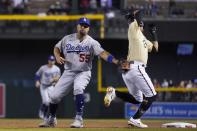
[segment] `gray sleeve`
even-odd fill
[[[65,37],[61,39],[55,46],[55,47],[59,48],[59,49],[62,53],[63,49],[62,51],[63,48],[63,44],[65,43]]]
[[[37,76],[41,76],[43,71],[43,67],[42,65],[36,73]]]
[[[104,51],[104,49],[103,49],[98,41],[94,40],[93,43],[93,45],[94,55],[98,55]]]

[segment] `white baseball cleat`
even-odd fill
[[[40,110],[39,111],[39,118],[44,119],[44,112]]]
[[[115,89],[114,88],[110,86],[110,88],[109,86],[106,90],[106,94],[104,98],[104,105],[107,107],[109,107],[112,100],[114,100],[116,96],[115,91]]]
[[[130,118],[129,122],[128,120],[128,125],[134,126],[140,128],[147,128],[149,126],[147,125],[142,123],[140,119],[136,119]]]
[[[39,127],[55,127],[57,125],[57,121],[56,117],[54,117],[48,116],[50,117],[46,119],[45,118],[43,122],[39,124]]]
[[[83,128],[83,120],[75,119],[74,122],[69,126],[72,128]]]
[[[40,123],[38,127],[43,127],[41,128],[49,127],[50,127],[50,126],[47,121],[44,120],[42,123]]]

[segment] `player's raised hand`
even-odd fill
[[[158,40],[157,35],[157,29],[156,25],[153,24],[149,24],[148,29],[149,27],[149,31],[151,35],[151,41],[157,41]]]
[[[148,26],[150,27],[148,27],[151,34],[152,34],[156,33],[157,29],[156,25],[154,24],[149,24]]]

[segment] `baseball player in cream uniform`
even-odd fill
[[[144,128],[148,127],[148,126],[142,123],[140,119],[143,114],[147,111],[156,97],[156,92],[152,83],[151,80],[146,72],[145,68],[147,65],[148,56],[148,52],[150,52],[153,50],[158,51],[158,45],[155,26],[150,27],[151,31],[151,42],[148,40],[146,38],[143,34],[143,27],[142,16],[141,11],[137,10],[132,10],[134,11],[129,11],[125,16],[129,22],[128,37],[129,42],[128,53],[127,59],[128,63],[127,65],[128,71],[122,73],[122,77],[128,89],[129,93],[126,93],[120,92],[116,90],[112,87],[108,87],[106,95],[104,99],[105,106],[109,106],[112,100],[116,97],[120,98],[124,101],[129,102],[135,104],[140,104],[140,106],[135,115],[130,118],[128,122],[129,125],[135,126],[140,128]]]
[[[48,64],[42,65],[36,73],[35,76],[35,86],[40,89],[41,99],[42,99],[42,103],[41,107],[39,111],[39,117],[43,119],[46,117],[47,117],[47,115],[50,99],[49,101],[48,91],[46,91],[52,89],[55,84],[58,80],[61,74],[61,72],[59,67],[55,65],[55,57],[52,55],[51,54],[48,58]]]
[[[41,126],[44,127],[54,127],[57,123],[55,118],[58,105],[62,98],[70,92],[70,90],[73,90],[73,94],[75,97],[76,113],[74,122],[69,126],[72,128],[82,128],[83,126],[83,119],[84,97],[84,91],[86,88],[90,80],[91,76],[92,61],[95,55],[100,57],[108,62],[116,64],[118,64],[118,60],[116,59],[110,54],[102,48],[98,41],[94,40],[91,36],[87,35],[90,28],[90,20],[84,17],[78,20],[77,27],[77,33],[67,35],[56,44],[54,48],[54,54],[58,63],[60,64],[64,64],[64,69],[65,69],[62,75],[56,85],[53,91],[49,91],[49,96],[51,100],[49,110],[49,115],[48,119],[43,122],[45,123]],[[63,53],[64,57],[63,57],[59,54]]]

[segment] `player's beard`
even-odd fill
[[[86,35],[87,34],[85,30],[80,30],[80,34],[82,37]]]

